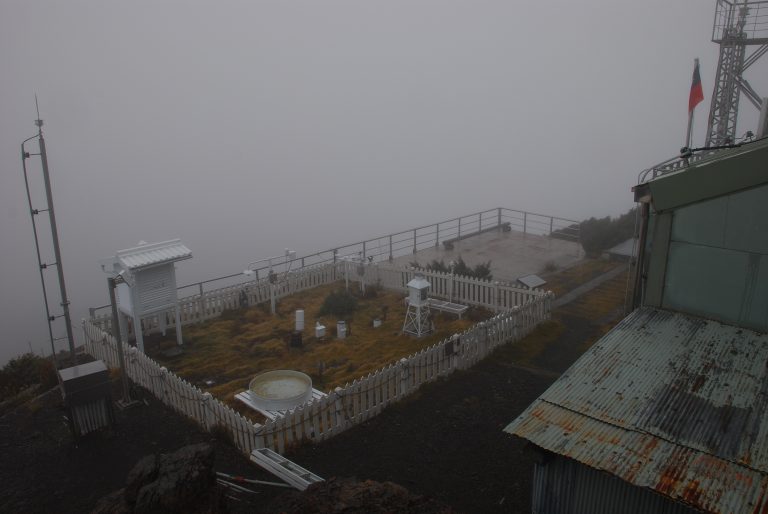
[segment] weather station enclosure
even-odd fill
[[[422,274],[417,274],[407,285],[409,293],[407,300],[408,306],[402,331],[417,337],[421,337],[432,332],[432,325],[430,317],[430,302],[428,296],[428,292],[431,285]]]
[[[158,243],[141,243],[135,247],[118,251],[115,257],[102,263],[102,269],[119,279],[116,292],[120,329],[123,340],[127,340],[127,319],[132,319],[137,347],[144,353],[143,335],[140,321],[147,316],[158,315],[160,328],[165,334],[166,324],[166,312],[173,311],[175,316],[176,334],[178,346],[183,344],[180,317],[178,308],[177,287],[175,273],[175,262],[192,258],[191,251],[177,239]]]

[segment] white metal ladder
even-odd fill
[[[302,491],[306,489],[310,484],[325,481],[322,478],[307,470],[277,453],[267,448],[254,449],[251,454],[251,461],[255,463],[267,471],[280,478],[295,488]]]

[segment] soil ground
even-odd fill
[[[477,366],[425,387],[410,398],[385,410],[382,414],[326,442],[298,448],[286,456],[324,478],[343,477],[396,482],[415,494],[435,498],[461,512],[529,512],[532,466],[536,455],[522,441],[501,431],[559,376],[571,363],[622,316],[626,275],[621,275],[553,313],[553,320],[543,324],[524,341],[503,347]],[[56,389],[44,397],[0,417],[0,512],[88,512],[99,498],[123,486],[127,473],[143,455],[172,451],[186,444],[211,440],[217,451],[216,471],[266,480],[276,480],[250,463],[229,444],[199,430],[192,422],[174,414],[149,395],[143,395],[137,408],[117,412],[117,423],[114,429],[92,434],[74,442],[62,420],[65,413]],[[271,502],[284,493],[283,489],[263,487],[250,503],[232,502],[235,512],[274,512]]]

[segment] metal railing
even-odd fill
[[[750,1],[746,2],[738,1],[718,0],[713,24],[712,41],[718,43],[728,39],[735,39],[742,40],[748,44],[763,44],[768,41],[768,1]]]
[[[414,254],[420,250],[436,247],[443,243],[460,239],[496,228],[500,230],[506,228],[528,234],[551,236],[576,242],[580,241],[578,221],[547,215],[499,207],[382,236],[313,253],[275,264],[252,269],[257,279],[266,277],[271,273],[280,274],[339,261],[348,258],[371,263],[391,260],[401,256]],[[254,277],[239,272],[178,287],[178,298],[193,295],[204,296],[208,291],[253,281]],[[89,309],[91,319],[98,316],[100,310],[109,309],[109,304]]]

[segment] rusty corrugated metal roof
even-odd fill
[[[760,512],[768,507],[768,342],[768,335],[682,314],[643,307],[631,314],[599,341],[505,430],[526,439],[543,448],[616,475],[637,486],[650,488],[675,499],[712,512]]]
[[[191,258],[191,251],[177,239],[158,243],[145,243],[133,248],[118,251],[116,257],[125,269],[133,270],[186,259]]]

